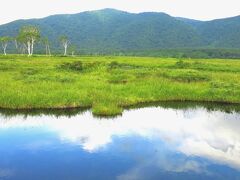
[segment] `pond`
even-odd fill
[[[152,106],[126,110],[121,117],[109,118],[102,118],[94,117],[90,110],[69,112],[61,110],[57,113],[43,112],[14,112],[4,111],[0,112],[0,179],[21,180],[33,179],[38,180],[77,180],[81,179],[86,180],[99,179],[108,180],[129,180],[190,179],[240,179],[240,111],[216,109],[203,106],[187,106],[183,107],[167,105],[163,106]]]

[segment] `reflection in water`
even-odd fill
[[[135,164],[129,167],[120,173],[116,174],[115,179],[159,179],[159,177],[176,179],[180,178],[179,173],[193,173],[187,176],[185,174],[182,178],[190,177],[193,179],[197,179],[204,175],[221,179],[230,174],[235,174],[235,178],[240,179],[240,135],[239,131],[240,123],[240,113],[226,113],[219,111],[209,111],[204,108],[190,109],[181,110],[181,109],[150,108],[126,111],[123,116],[112,119],[100,119],[93,117],[89,111],[71,117],[61,116],[58,117],[50,115],[30,116],[19,115],[6,117],[0,117],[0,153],[3,146],[10,146],[28,152],[42,152],[43,150],[54,151],[59,148],[64,149],[65,146],[74,146],[74,148],[80,149],[94,157],[104,152],[109,153],[109,157],[117,159],[117,156],[124,156],[125,161],[130,160],[129,154],[135,158]],[[21,145],[10,145],[6,141],[6,136],[21,136],[23,130],[29,129],[33,129],[21,139],[27,139],[31,136],[37,137],[34,141],[30,140],[25,141],[21,140]],[[11,177],[12,170],[2,169],[0,164],[0,178],[6,176]],[[51,138],[42,138],[37,134],[40,132],[58,139],[59,143],[51,141]],[[217,164],[219,167],[212,167]],[[102,179],[107,179],[105,175]],[[225,170],[229,172],[224,174]]]
[[[0,179],[7,178],[5,177],[10,177],[14,174],[13,173],[11,170],[7,169],[0,169]]]

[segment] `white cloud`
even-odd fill
[[[5,1],[1,0],[0,13],[0,24],[9,22],[18,19],[35,18],[39,18],[44,17],[49,15],[67,13],[76,13],[88,10],[92,10],[106,8],[114,8],[127,11],[134,12],[141,12],[150,11],[165,12],[170,14],[170,15],[204,20],[220,18],[234,16],[239,15],[240,9],[239,0],[200,0],[149,0],[117,0],[87,0],[89,1],[81,0],[43,0],[39,1],[27,0],[11,0]]]
[[[85,113],[71,118],[63,117],[44,116],[40,117],[29,117],[25,118],[21,116],[12,117],[7,119],[0,116],[0,129],[31,127],[40,127],[47,129],[56,133],[60,140],[80,146],[88,152],[95,152],[111,143],[114,136],[127,136],[135,134],[150,139],[159,139],[165,142],[175,151],[179,151],[190,156],[197,156],[210,159],[217,163],[226,164],[235,168],[240,169],[240,136],[239,131],[240,123],[239,118],[240,114],[227,114],[217,111],[209,113],[207,110],[203,109],[182,111],[182,110],[165,109],[161,108],[143,108],[145,109],[135,110],[125,112],[123,116],[112,120],[106,119],[101,120],[94,118],[90,112]]]

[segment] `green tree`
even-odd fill
[[[20,41],[21,42],[25,45],[26,45],[28,53],[28,56],[32,56],[33,55],[34,45],[40,38],[40,30],[35,26],[25,26],[21,28],[19,32],[18,38]]]
[[[74,56],[77,48],[75,45],[70,45],[69,49],[71,53],[72,56]]]
[[[6,51],[8,44],[11,40],[12,39],[8,36],[3,36],[5,37],[0,37],[0,41],[2,46],[4,55],[7,55]]]
[[[18,51],[22,54],[25,54],[27,50],[27,41],[25,37],[18,35],[15,39],[15,46]]]
[[[68,55],[67,54],[67,49],[70,43],[70,42],[67,36],[63,35],[59,37],[59,40],[61,44],[64,48],[64,56]]]
[[[46,51],[46,55],[47,55],[51,56],[50,45],[50,43],[48,37],[43,37],[45,38],[42,38],[41,42],[42,40],[42,42],[45,46]]]

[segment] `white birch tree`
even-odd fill
[[[69,49],[71,53],[72,56],[74,56],[77,48],[76,47],[75,45],[70,45]]]
[[[45,45],[46,55],[51,56],[50,43],[48,37],[44,37],[42,40],[43,44]]]
[[[64,56],[68,55],[67,54],[67,49],[70,43],[70,41],[69,41],[67,36],[63,35],[62,37],[61,35],[59,39],[61,44],[64,48]]]
[[[0,41],[3,49],[3,54],[6,55],[7,55],[6,51],[8,44],[11,40],[11,38],[7,36],[3,36],[5,37],[0,37]]]
[[[26,53],[27,49],[27,40],[24,36],[19,34],[15,39],[15,46],[19,53],[23,54],[22,55]]]
[[[40,39],[40,30],[35,26],[25,26],[20,29],[18,40],[19,38],[20,40],[27,48],[28,56],[32,56],[33,55],[34,47],[35,43]]]

